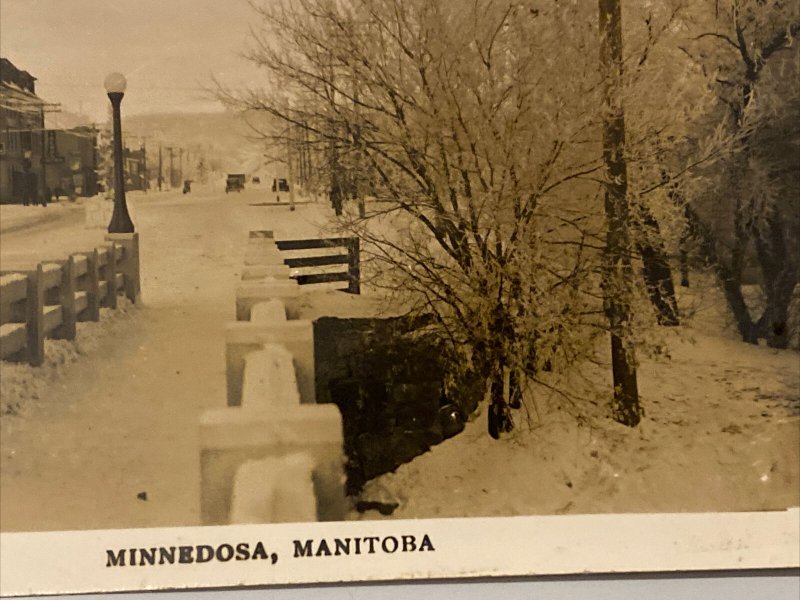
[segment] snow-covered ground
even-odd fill
[[[562,389],[599,403],[581,422],[551,406],[552,393],[538,385],[529,388],[524,409],[517,412],[515,432],[497,442],[486,435],[486,415],[479,413],[460,435],[445,442],[424,455],[367,484],[361,499],[400,505],[390,518],[409,518],[543,514],[770,510],[800,505],[800,357],[796,350],[778,350],[741,343],[724,306],[724,300],[708,278],[694,275],[692,288],[681,290],[680,304],[688,315],[682,327],[663,331],[665,347],[658,359],[640,357],[639,388],[646,415],[637,429],[626,428],[609,419],[610,368],[587,363]],[[353,518],[385,518],[372,511]],[[607,362],[607,348],[599,347],[598,358]]]
[[[486,416],[481,413],[461,434],[431,449],[428,453],[368,483],[360,499],[400,504],[391,518],[409,518],[622,512],[739,511],[779,509],[800,504],[800,367],[797,353],[750,346],[722,337],[695,333],[694,342],[675,339],[670,345],[671,360],[667,362],[643,361],[639,371],[640,391],[647,415],[636,429],[627,428],[600,414],[582,423],[559,411],[529,415],[519,410],[516,431],[497,442],[486,435]],[[607,374],[587,365],[584,374],[606,382]],[[538,405],[545,405],[546,389],[531,389],[529,396],[539,395]],[[382,518],[372,510],[359,518]]]
[[[200,188],[186,196],[173,192],[129,195],[131,213],[141,239],[143,306],[105,312],[100,324],[80,324],[77,342],[47,342],[47,364],[40,369],[4,363],[0,366],[0,392],[4,413],[0,421],[0,528],[11,531],[194,525],[199,522],[198,419],[203,409],[225,406],[224,324],[233,319],[234,295],[250,229],[273,229],[279,238],[314,237],[333,217],[324,203],[298,204],[296,211],[268,204],[267,190],[251,189],[236,195]],[[400,504],[391,518],[647,511],[758,510],[800,505],[800,399],[800,363],[797,352],[744,345],[725,326],[718,310],[721,300],[706,289],[693,300],[700,310],[686,326],[667,335],[669,360],[642,359],[639,384],[647,416],[636,430],[623,427],[606,418],[604,406],[580,423],[562,411],[549,410],[545,389],[530,389],[527,411],[519,411],[516,431],[497,442],[486,434],[485,412],[477,415],[464,432],[367,485],[361,499]],[[0,259],[35,261],[102,243],[104,228],[86,225],[86,210],[67,207],[58,219],[7,231],[0,238]],[[304,297],[301,316],[366,316],[387,312],[387,306],[368,289],[359,297],[319,288]],[[602,405],[607,395],[608,369],[587,365],[579,375],[600,383],[596,398]],[[375,510],[351,518],[382,518]],[[18,225],[31,217],[16,215]]]
[[[66,201],[51,203],[46,206],[0,205],[0,231],[4,243],[12,237],[16,238],[24,232],[40,231],[57,227],[62,227],[66,224],[73,226],[82,221],[85,211],[83,198],[80,202],[70,202]]]
[[[51,203],[46,207],[40,206],[0,205],[0,264],[4,270],[27,269],[42,260],[65,258],[69,253],[91,249],[103,243],[106,223],[87,226],[86,214],[101,203],[110,206],[109,202],[97,198],[80,198],[75,202],[64,201]]]

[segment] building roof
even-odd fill
[[[29,73],[16,67],[10,60],[0,57],[0,81],[6,84],[10,84],[25,91],[35,95],[35,82],[37,79]]]
[[[45,107],[49,104],[36,94],[35,85],[36,78],[26,71],[19,69],[9,59],[0,57],[0,110],[5,110],[38,118],[43,118]]]
[[[21,88],[13,83],[9,83],[4,81],[0,81],[0,109],[10,110],[19,113],[24,113],[32,115],[43,115],[43,109],[46,103],[35,94]]]

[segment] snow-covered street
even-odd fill
[[[314,235],[327,217],[322,204],[299,205],[293,214],[286,206],[250,206],[264,201],[257,189],[234,195],[202,190],[187,196],[171,193],[130,196],[131,212],[141,239],[142,306],[120,315],[105,310],[102,324],[80,324],[76,343],[48,341],[48,361],[39,373],[27,365],[3,364],[3,402],[22,396],[25,402],[2,420],[2,443],[0,520],[3,530],[52,530],[189,525],[199,523],[199,481],[196,433],[199,413],[210,406],[225,406],[224,324],[234,318],[234,293],[249,229],[270,228],[283,235]],[[81,211],[26,206],[41,211],[60,210],[59,217],[2,237],[3,262],[29,262],[58,257],[102,242],[104,230],[85,228]]]

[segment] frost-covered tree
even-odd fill
[[[800,165],[797,160],[800,135],[797,124],[800,119],[800,56],[796,46],[800,27],[800,3],[781,0],[711,0],[693,5],[686,17],[684,39],[680,49],[704,75],[717,100],[717,107],[691,123],[715,144],[727,139],[725,155],[698,178],[683,180],[679,187],[685,200],[690,230],[703,257],[713,265],[743,340],[752,343],[764,338],[771,347],[785,348],[789,342],[789,306],[798,281],[797,242],[800,232]],[[764,308],[756,318],[744,292],[746,267],[754,261],[760,268]],[[693,146],[710,143],[701,139]],[[683,151],[691,157],[692,147]]]
[[[231,105],[269,115],[274,125],[264,132],[275,149],[291,145],[293,155],[312,157],[315,184],[340,199],[367,196],[374,200],[361,215],[342,209],[343,223],[364,240],[373,284],[388,289],[411,310],[433,316],[432,328],[458,365],[475,371],[486,381],[490,399],[490,430],[494,436],[510,425],[509,406],[518,402],[518,388],[526,378],[551,386],[544,372],[562,372],[595,352],[595,339],[612,332],[615,371],[624,369],[626,384],[615,380],[615,416],[629,425],[639,421],[632,329],[646,318],[648,295],[666,322],[676,318],[670,272],[656,216],[638,197],[645,185],[640,177],[632,191],[625,186],[625,154],[642,147],[655,134],[640,125],[626,148],[619,103],[635,90],[622,69],[621,22],[616,17],[613,42],[606,36],[612,2],[593,6],[582,3],[391,0],[302,0],[254,5],[262,19],[249,58],[268,72],[272,88],[243,95],[223,94]],[[630,44],[639,57],[655,42],[646,36],[641,44]]]
[[[113,198],[114,190],[114,176],[113,171],[114,167],[113,148],[113,136],[109,127],[105,127],[98,130],[97,141],[97,158],[96,171],[98,181],[102,183],[107,198]]]

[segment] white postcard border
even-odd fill
[[[0,534],[0,593],[4,596],[267,585],[506,576],[723,570],[800,567],[800,508],[785,511],[746,513],[621,514],[314,523]],[[121,550],[128,561],[130,548],[173,548],[177,547],[175,563],[138,566],[109,565],[109,549],[117,560]],[[197,562],[197,546],[210,546],[215,551],[225,545],[246,544],[251,559]],[[336,539],[350,539],[350,554],[336,553]],[[179,563],[180,545],[193,548],[183,554],[193,562]],[[219,555],[222,560],[230,553],[224,547]],[[255,551],[261,541],[265,555]]]

